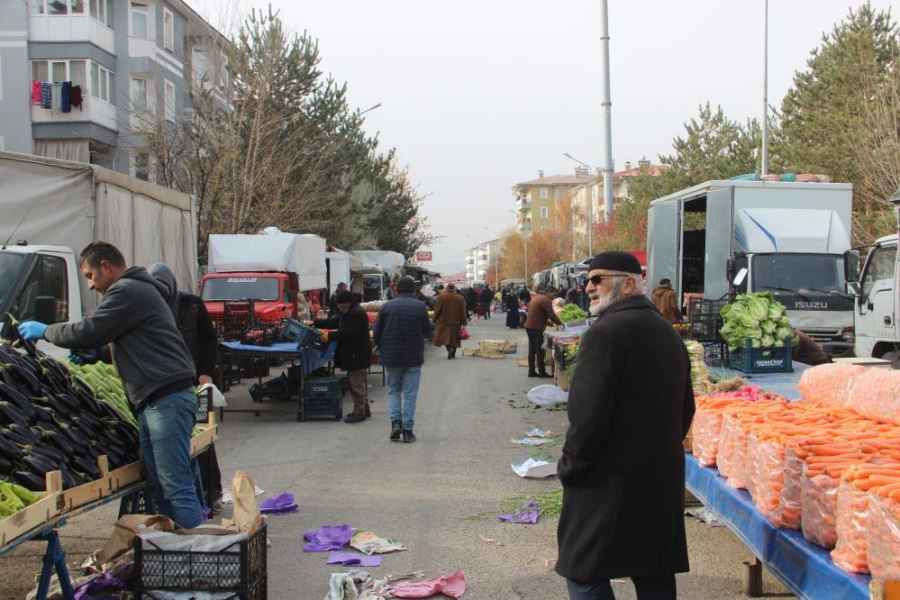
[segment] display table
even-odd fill
[[[701,467],[692,455],[685,454],[685,479],[687,489],[717,515],[743,542],[784,584],[791,592],[802,598],[808,599],[839,598],[843,600],[856,599],[869,600],[869,577],[849,573],[835,566],[828,551],[805,540],[801,532],[778,528],[757,511],[748,491],[731,488],[719,474],[717,469]]]
[[[298,381],[296,381],[297,397],[296,407],[286,407],[282,404],[272,407],[273,402],[259,402],[255,405],[270,405],[265,408],[258,406],[251,408],[220,408],[220,417],[224,421],[224,412],[252,412],[258,416],[261,412],[274,413],[295,413],[298,421],[302,420],[303,404],[302,397],[303,379],[320,368],[327,366],[333,360],[337,345],[337,342],[330,342],[324,350],[308,347],[299,348],[295,342],[281,342],[266,346],[258,346],[242,344],[238,342],[219,342],[219,371],[218,375],[220,384],[231,369],[231,361],[242,358],[261,359],[265,360],[273,358],[288,360],[300,367]],[[262,385],[262,376],[258,382]]]

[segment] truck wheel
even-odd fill
[[[894,350],[883,354],[880,358],[887,361],[896,362],[900,357],[900,351]]]

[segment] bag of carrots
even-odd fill
[[[900,370],[871,368],[856,378],[849,395],[849,406],[866,416],[889,423],[900,424]]]
[[[833,364],[829,363],[810,368],[803,373],[797,387],[803,399],[810,402],[818,403],[834,407],[847,406],[854,383],[857,377],[865,373],[867,369],[858,365],[842,364]]]
[[[869,502],[867,524],[867,552],[868,566],[873,578],[892,581],[900,579],[900,483],[892,486],[883,486],[875,490],[869,490]]]

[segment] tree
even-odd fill
[[[253,10],[231,44],[210,32],[206,56],[225,56],[221,66],[228,71],[228,85],[222,85],[218,73],[195,83],[191,96],[193,116],[178,119],[175,125],[152,118],[143,121],[136,131],[155,158],[160,183],[194,193],[199,205],[200,257],[204,257],[208,233],[253,233],[271,224],[287,231],[318,233],[338,247],[396,250],[407,256],[433,239],[420,212],[422,200],[405,169],[397,168],[394,151],[380,152],[377,139],[364,133],[362,113],[349,107],[345,86],[322,74],[317,41],[308,34],[289,35],[271,6],[267,13]]]
[[[898,28],[888,11],[876,11],[867,3],[856,10],[850,10],[848,17],[823,36],[821,46],[813,50],[807,64],[807,70],[796,74],[792,85],[781,104],[781,135],[775,138],[773,150],[783,161],[786,167],[797,172],[813,172],[827,174],[837,181],[854,183],[855,217],[864,221],[875,211],[881,211],[867,184],[857,146],[869,115],[874,95],[895,72],[898,54]],[[856,228],[854,237],[860,242],[879,232]]]

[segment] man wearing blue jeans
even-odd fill
[[[391,429],[389,440],[407,443],[417,441],[413,431],[417,396],[421,375],[421,367],[424,362],[424,339],[430,335],[432,328],[425,305],[414,298],[415,284],[411,277],[402,277],[397,284],[398,297],[384,304],[374,327],[374,340],[379,351],[380,361],[387,371],[391,416]]]
[[[45,339],[60,347],[74,349],[91,349],[110,344],[114,361],[139,424],[141,454],[145,465],[150,501],[182,528],[193,528],[203,522],[202,510],[195,486],[190,457],[190,436],[196,420],[197,401],[193,391],[194,369],[192,360],[164,297],[167,291],[142,267],[127,268],[124,257],[116,247],[105,242],[92,242],[81,252],[80,267],[91,288],[104,295],[95,312],[80,322],[47,325],[34,321],[22,322],[18,328],[22,337],[29,340]]]

